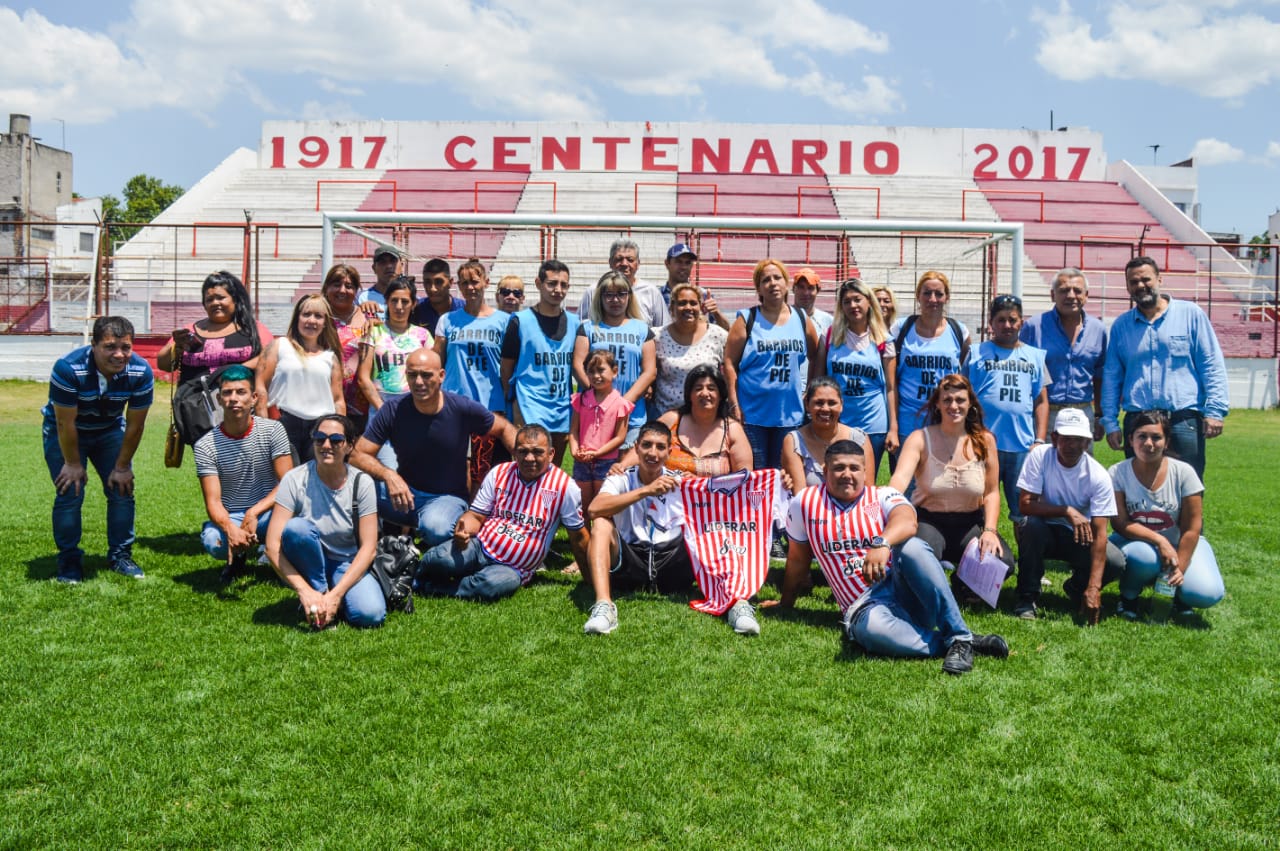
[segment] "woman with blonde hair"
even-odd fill
[[[657,374],[655,343],[653,332],[644,317],[630,281],[621,272],[609,271],[600,278],[592,294],[590,317],[579,326],[572,356],[573,370],[580,387],[587,388],[593,386],[585,366],[591,352],[601,348],[609,349],[617,362],[618,372],[612,385],[632,407],[626,436],[622,445],[624,449],[634,443],[641,425],[650,418],[646,402],[646,395]]]
[[[782,447],[786,435],[804,421],[803,391],[814,362],[818,341],[815,325],[802,312],[789,306],[790,279],[785,266],[778,260],[766,258],[756,265],[752,275],[760,305],[739,311],[731,327],[725,349],[724,373],[727,383],[731,414],[739,416],[752,448],[754,468],[780,468]]]
[[[894,342],[896,350],[897,428],[890,431],[886,442],[904,444],[910,434],[923,426],[929,415],[927,403],[940,377],[961,372],[970,344],[970,332],[962,323],[945,315],[951,295],[949,279],[945,273],[929,269],[920,276],[915,291],[919,312],[906,318],[897,332]],[[896,468],[896,455],[890,454],[890,469]]]
[[[267,417],[268,404],[278,410],[279,418],[300,461],[305,462],[313,458],[312,425],[319,417],[334,414],[345,414],[341,346],[328,302],[322,295],[313,294],[302,297],[295,305],[288,330],[285,335],[272,341],[261,357],[256,377],[257,416]]]
[[[839,387],[843,402],[842,423],[865,431],[871,443],[871,455],[878,470],[885,448],[894,453],[899,449],[897,441],[896,352],[872,290],[860,279],[852,278],[843,282],[837,290],[836,312],[832,327],[819,343],[818,371],[833,378]]]
[[[882,285],[871,288],[879,307],[883,318],[883,323],[887,329],[892,328],[897,316],[897,309],[896,298],[892,290],[888,286]]]

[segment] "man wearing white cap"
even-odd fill
[[[1117,514],[1113,484],[1105,468],[1088,453],[1092,429],[1085,412],[1068,407],[1058,412],[1049,444],[1032,447],[1017,482],[1020,509],[1026,520],[1019,538],[1019,563],[1015,615],[1024,619],[1036,619],[1045,559],[1061,559],[1071,567],[1071,576],[1063,583],[1063,590],[1090,624],[1097,624],[1101,607],[1100,588],[1119,577],[1125,563],[1121,551],[1107,540],[1108,520]]]

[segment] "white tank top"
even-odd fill
[[[278,339],[276,368],[268,390],[268,402],[282,411],[303,419],[312,419],[336,412],[331,383],[331,379],[335,361],[333,353],[327,350],[312,356],[300,356],[289,339],[283,337]]]

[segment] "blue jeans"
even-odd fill
[[[875,434],[867,434],[871,444],[871,454],[874,461],[876,474],[878,479],[884,458],[887,433],[879,433]]]
[[[1018,507],[1018,495],[1017,482],[1026,459],[1029,454],[1029,450],[1017,451],[1010,451],[998,450],[997,454],[1001,487],[1003,491],[1008,510],[1009,519],[1015,526],[1021,523],[1023,518]]]
[[[227,559],[227,539],[224,531],[211,521],[207,521],[202,525],[201,536],[202,546],[207,554],[221,562]],[[271,515],[271,510],[260,515],[257,523],[256,534],[260,543],[265,541]],[[230,520],[237,526],[243,521],[245,511],[229,512]]]
[[[378,491],[378,510],[381,517],[394,523],[416,527],[424,549],[432,547],[451,540],[456,523],[468,507],[465,501],[453,495],[437,495],[410,488],[414,499],[413,513],[401,511],[393,507],[387,495],[385,487],[380,484]]]
[[[300,517],[294,517],[287,522],[282,534],[281,550],[285,558],[316,592],[325,593],[337,586],[350,566],[350,561],[340,561],[324,553],[318,528],[311,521]],[[340,607],[340,615],[353,627],[374,627],[382,624],[386,615],[386,601],[378,581],[367,571],[347,592]]]
[[[107,480],[117,460],[123,442],[124,426],[97,431],[77,430],[78,447],[82,462],[93,467],[101,480],[107,505],[106,518],[108,548],[107,557],[111,564],[131,556],[134,540],[135,503],[133,495],[124,495],[107,487]],[[78,492],[56,493],[52,511],[53,536],[58,550],[58,565],[80,564],[84,552],[79,546],[82,534],[81,511],[88,482]],[[43,449],[51,480],[56,480],[65,460],[58,441],[56,422],[52,417],[45,417],[42,429]]]
[[[881,655],[900,657],[928,657],[942,655],[953,641],[972,639],[972,634],[964,621],[950,589],[949,580],[930,546],[917,538],[911,538],[895,550],[892,566],[887,575],[868,591],[868,601],[853,614],[846,627],[848,636],[868,652]]]
[[[416,585],[420,593],[491,602],[513,595],[523,584],[519,572],[490,558],[483,550],[476,538],[472,537],[464,548],[459,549],[451,539],[428,550],[422,557]]]
[[[781,469],[781,456],[783,440],[787,434],[795,428],[782,426],[777,427],[756,425],[744,423],[743,427],[752,451],[754,469],[772,468]]]
[[[1192,608],[1208,608],[1219,602],[1226,593],[1213,549],[1202,537],[1198,542],[1189,565],[1184,567],[1182,584],[1177,590],[1177,598]],[[1138,598],[1146,587],[1151,586],[1162,569],[1161,561],[1157,550],[1146,542],[1129,540],[1117,534],[1111,534],[1110,541],[1121,549],[1125,560],[1124,571],[1118,581],[1122,597],[1132,600]]]

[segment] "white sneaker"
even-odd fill
[[[755,616],[753,607],[745,600],[740,600],[731,607],[726,616],[727,622],[736,633],[744,635],[759,635],[761,630],[760,626]]]
[[[591,634],[602,635],[611,633],[618,625],[616,605],[608,601],[597,601],[591,608],[588,619],[583,628],[584,634]]]

